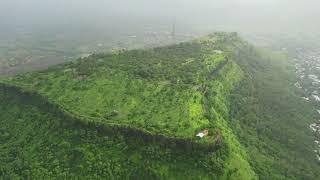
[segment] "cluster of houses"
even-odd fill
[[[320,51],[307,51],[298,47],[296,50],[297,57],[294,59],[295,65],[295,70],[297,77],[298,81],[294,85],[295,87],[304,91],[305,95],[303,99],[309,102],[320,105],[320,68]],[[320,161],[320,141],[319,137],[320,131],[320,119],[318,121],[309,125],[310,130],[315,133],[316,140],[314,141],[315,145],[314,152],[318,161]],[[317,111],[320,116],[320,110]]]
[[[315,139],[317,140],[314,140],[315,145],[315,149],[314,151],[318,160],[320,161],[320,139]],[[313,123],[309,126],[311,130],[315,133],[320,134],[320,119],[317,123]],[[319,109],[318,112],[319,114]],[[318,137],[320,136],[315,136]]]

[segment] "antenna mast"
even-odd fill
[[[171,36],[175,44],[176,40],[176,31],[175,27],[176,29],[175,25],[175,21],[174,20],[172,28],[172,32]]]

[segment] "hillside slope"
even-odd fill
[[[72,113],[92,119],[92,121],[108,124],[126,125],[135,128],[139,128],[149,132],[175,137],[193,137],[194,133],[210,124],[209,120],[204,115],[204,109],[202,102],[207,80],[232,64],[228,61],[225,53],[214,53],[214,41],[207,44],[200,42],[184,43],[176,46],[160,48],[149,50],[135,50],[117,54],[95,55],[75,62],[54,67],[47,71],[27,74],[20,77],[13,78],[10,82],[19,86],[36,91],[50,99]]]
[[[203,177],[204,179],[236,177],[242,179],[256,179],[255,175],[247,160],[246,150],[240,144],[225,120],[229,112],[227,96],[242,77],[242,72],[238,65],[231,59],[229,59],[229,54],[236,46],[227,42],[241,43],[236,34],[216,33],[198,40],[177,45],[146,50],[135,50],[111,54],[98,54],[73,62],[53,67],[45,71],[25,74],[5,80],[2,86],[5,102],[11,100],[6,96],[28,96],[28,102],[30,106],[40,107],[43,113],[49,114],[55,122],[69,122],[77,126],[89,127],[113,134],[117,134],[125,140],[134,138],[140,148],[154,147],[158,150],[151,150],[150,155],[161,158],[160,162],[153,162],[160,164],[166,171],[158,174],[162,171],[150,166],[151,171],[156,171],[152,175],[159,177],[169,177],[174,178],[182,176],[175,168],[188,169],[194,169],[194,174],[186,177]],[[75,176],[84,176],[78,171],[60,169],[55,172],[49,167],[43,167],[54,177],[59,173],[66,173]],[[16,117],[14,113],[4,113],[3,123],[10,125]],[[129,148],[137,154],[136,161],[142,167],[145,162],[143,161],[144,153],[139,152],[139,149]],[[8,109],[19,112],[25,109],[28,118],[28,108],[16,109],[13,104],[20,104],[16,102],[1,104]],[[51,132],[51,128],[63,128],[64,123],[53,124],[45,121],[49,125],[42,130]],[[209,129],[209,136],[202,139],[195,138],[196,133],[205,129]],[[124,167],[118,168],[122,177],[135,175],[132,171],[126,172]],[[127,152],[120,151],[114,155],[116,159],[127,156]],[[87,167],[80,161],[65,167],[72,168],[76,166]],[[61,154],[65,155],[64,163],[70,161],[64,151],[69,151],[69,148],[63,148]],[[86,148],[79,156],[90,154],[97,155]],[[159,154],[163,151],[168,151],[168,159],[162,158]],[[10,143],[4,145],[4,152],[11,151]],[[10,177],[10,168],[6,168],[2,173]],[[87,176],[112,177],[108,175],[101,176],[95,172]],[[46,140],[45,136],[35,135],[35,138]],[[9,132],[6,137],[16,143],[15,139],[11,137]],[[29,151],[33,156],[37,156],[38,151]],[[32,169],[30,162],[25,162],[28,169]],[[65,139],[60,132],[57,139]],[[78,134],[77,128],[69,131]],[[39,117],[37,121],[44,121],[44,117]],[[12,90],[17,95],[8,95]],[[50,162],[59,157],[54,155]],[[38,175],[31,172],[30,176],[34,177]],[[153,160],[146,158],[147,162]],[[27,117],[26,123],[30,123]],[[26,130],[26,134],[32,133]],[[118,162],[122,166],[124,162]],[[3,112],[11,112],[7,110]]]
[[[40,97],[30,95],[14,89],[8,89],[3,86],[0,90],[1,105],[0,122],[1,126],[0,133],[1,142],[0,147],[0,177],[12,179],[32,179],[37,178],[42,179],[53,178],[60,179],[81,177],[86,178],[131,179],[156,179],[160,177],[165,178],[173,178],[177,177],[194,179],[200,177],[204,179],[210,179],[223,173],[223,163],[227,157],[220,155],[225,153],[220,150],[216,151],[217,154],[209,153],[197,153],[191,154],[172,145],[167,147],[162,144],[150,141],[146,142],[142,137],[138,137],[126,136],[119,132],[71,120],[72,118],[65,114],[60,113],[50,107],[44,105]],[[184,171],[188,168],[188,172]]]
[[[315,138],[313,133],[308,126],[320,117],[314,107],[303,99],[304,92],[294,86],[296,79],[294,67],[289,61],[285,52],[270,52],[263,50],[259,50],[249,45],[250,46],[243,46],[234,51],[233,56],[237,56],[237,62],[243,71],[244,75],[241,81],[232,93],[230,97],[231,110],[230,114],[229,123],[235,133],[244,147],[246,147],[247,151],[250,156],[250,161],[255,172],[259,175],[259,179],[309,179],[311,180],[320,178],[319,166],[320,164],[313,152],[314,148],[313,142]]]
[[[1,125],[1,139],[4,143],[0,145],[1,158],[0,165],[0,175],[6,177],[19,177],[23,178],[48,177],[56,178],[71,177],[90,177],[114,179],[245,179],[314,179],[318,174],[316,161],[310,157],[305,157],[304,153],[309,153],[312,142],[312,136],[304,127],[317,116],[298,96],[299,92],[294,91],[291,86],[290,69],[286,68],[286,61],[272,62],[275,56],[270,57],[254,48],[233,33],[215,33],[200,39],[176,45],[151,49],[126,51],[110,54],[97,54],[72,62],[52,67],[45,71],[28,73],[7,79],[0,83],[1,111],[0,115]],[[209,135],[201,139],[194,136],[204,129],[209,130]]]

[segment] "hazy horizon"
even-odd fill
[[[54,27],[58,29],[70,28],[80,26],[87,26],[92,28],[103,29],[107,27],[130,27],[134,25],[142,27],[146,25],[155,26],[160,24],[169,25],[174,23],[185,26],[191,29],[222,30],[246,32],[277,32],[282,33],[283,31],[294,32],[316,32],[320,25],[320,23],[313,20],[320,15],[316,8],[320,3],[313,0],[306,1],[290,0],[227,0],[223,1],[213,0],[154,0],[137,0],[133,1],[125,0],[111,1],[93,0],[89,1],[83,0],[49,0],[45,1],[37,0],[22,1],[16,0],[4,0],[0,2],[0,26],[11,31],[22,27],[25,28],[37,29]]]

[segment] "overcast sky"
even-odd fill
[[[101,25],[119,22],[123,23],[126,21],[116,21],[120,19],[132,22],[142,19],[146,19],[156,24],[159,20],[170,22],[174,21],[178,24],[181,23],[190,25],[190,27],[199,28],[226,29],[232,31],[290,31],[295,32],[302,31],[306,32],[313,31],[318,31],[320,24],[317,17],[320,17],[320,1],[314,0],[0,0],[0,25],[14,28],[17,25],[31,25],[35,26],[53,24],[57,26],[69,23],[71,24],[88,23],[92,25]]]

